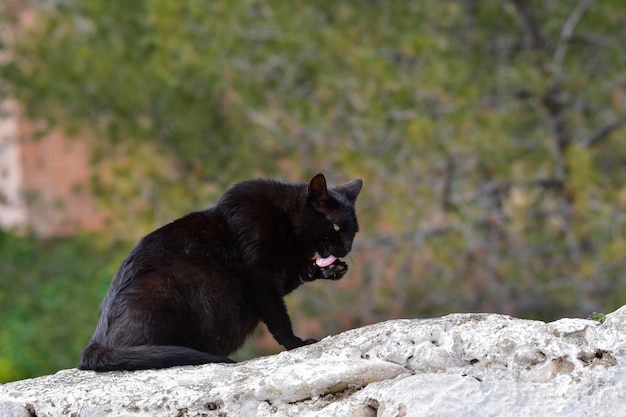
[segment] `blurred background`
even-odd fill
[[[365,186],[356,204],[361,227],[349,260],[350,272],[342,281],[310,283],[287,298],[297,335],[320,338],[362,325],[402,317],[428,317],[457,312],[492,312],[542,320],[612,311],[626,302],[626,4],[621,0],[421,0],[289,0],[1,0],[0,15],[0,382],[36,376],[75,366],[94,329],[100,302],[120,262],[143,235],[189,212],[211,207],[226,188],[242,179],[262,176],[302,182],[323,171],[332,185],[361,177]],[[280,350],[262,326],[235,359],[244,359]]]

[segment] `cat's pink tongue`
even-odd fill
[[[337,259],[335,256],[331,255],[325,258],[316,258],[315,262],[317,266],[322,267],[326,267],[330,265]]]

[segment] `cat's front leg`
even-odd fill
[[[305,345],[316,343],[316,339],[311,338],[304,340],[294,335],[290,318],[287,311],[283,298],[275,291],[269,287],[261,288],[256,292],[256,298],[255,303],[257,306],[261,320],[265,323],[268,329],[278,343],[285,347],[288,351]]]

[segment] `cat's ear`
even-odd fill
[[[361,179],[356,179],[341,185],[335,187],[335,189],[343,194],[347,197],[351,204],[355,205],[354,204],[362,188],[363,182]]]
[[[323,202],[328,200],[328,192],[326,182],[324,175],[320,173],[313,177],[309,183],[307,190],[307,196],[310,201]]]

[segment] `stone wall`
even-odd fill
[[[431,319],[394,320],[352,330],[299,349],[232,365],[219,364],[133,372],[96,373],[89,371],[65,370],[53,375],[11,383],[0,387],[0,416],[236,416],[481,416],[626,416],[626,306],[607,316],[605,323],[581,319],[565,319],[547,323],[491,314],[457,314]]]

